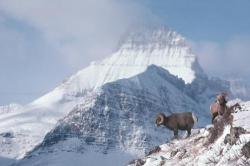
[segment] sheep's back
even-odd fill
[[[194,122],[192,115],[192,113],[190,112],[183,112],[181,113],[176,113],[172,114],[169,118],[169,122],[171,126],[175,127],[175,126],[179,128],[180,129],[186,130],[188,127],[193,126]]]

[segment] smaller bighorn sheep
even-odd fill
[[[227,108],[227,99],[226,101],[227,94],[225,93],[221,93],[217,95],[216,98],[216,102],[210,105],[210,109],[212,117],[212,123],[214,123],[215,118],[219,115],[223,115]]]
[[[211,104],[210,107],[210,109],[212,117],[212,124],[214,124],[219,119],[223,117],[225,118],[230,116],[230,114],[234,112],[236,108],[237,109],[241,109],[241,106],[237,103],[232,106],[228,107],[227,104],[227,99],[226,101],[227,95],[226,93],[221,93],[216,96],[216,102]]]
[[[163,113],[159,113],[156,118],[156,123],[158,128],[161,125],[167,126],[166,127],[174,132],[174,137],[177,138],[178,138],[178,130],[186,130],[188,133],[187,137],[189,137],[191,134],[191,129],[193,128],[194,124],[198,122],[198,118],[193,114],[195,113],[189,112],[183,112],[179,113],[173,113],[173,114],[169,116],[165,116]]]

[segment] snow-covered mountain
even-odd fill
[[[136,154],[141,154],[153,146],[167,140],[171,135],[157,137],[161,131],[154,128],[154,120],[156,112],[179,112],[189,110],[198,114],[204,125],[209,118],[208,105],[218,91],[229,91],[229,83],[216,79],[209,79],[202,70],[196,58],[182,36],[171,30],[162,27],[158,29],[152,29],[129,34],[123,41],[118,50],[104,60],[92,63],[86,68],[77,73],[47,94],[27,105],[14,110],[10,109],[5,113],[0,113],[0,142],[1,146],[0,153],[1,157],[13,159],[22,159],[29,151],[30,159],[27,158],[20,163],[31,163],[37,154],[40,158],[37,164],[43,165],[49,160],[44,160],[51,151],[54,157],[62,157],[65,153],[75,159],[84,158],[90,154],[101,155],[103,160],[110,162],[108,155],[112,158],[117,155],[124,159]]]
[[[184,38],[177,33],[164,27],[157,29],[148,29],[127,35],[117,51],[116,51],[110,56],[98,62],[93,62],[87,67],[70,78],[64,83],[51,92],[35,101],[33,104],[40,105],[57,102],[65,97],[65,94],[74,95],[77,93],[84,93],[85,90],[93,90],[105,84],[105,83],[115,81],[119,79],[132,77],[146,70],[147,67],[152,64],[159,66],[167,70],[172,74],[183,79],[186,83],[190,83],[195,79],[197,75],[205,75],[198,63],[196,57],[192,52],[190,48],[186,43]]]
[[[165,144],[159,146],[152,151],[152,153],[141,159],[134,160],[130,164],[130,166],[138,165],[143,166],[155,166],[160,165],[164,166],[173,165],[194,165],[201,166],[205,165],[218,166],[223,165],[232,166],[239,165],[246,166],[250,165],[250,126],[249,122],[250,114],[250,102],[240,102],[242,109],[236,111],[233,115],[234,119],[232,124],[225,126],[224,130],[217,140],[211,144],[207,144],[208,139],[211,132],[211,126],[207,126],[207,128],[193,130],[193,134],[190,138],[186,139],[175,140]]]

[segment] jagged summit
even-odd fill
[[[164,49],[169,46],[187,46],[187,44],[184,37],[181,36],[181,35],[165,26],[160,26],[162,27],[154,28],[142,28],[135,31],[129,32],[124,37],[120,42],[120,44],[119,49],[123,50],[134,49],[142,49],[146,50],[149,49],[149,50],[157,48],[158,49]]]
[[[112,56],[112,60],[114,57],[117,61],[111,61],[114,63],[110,63],[110,57],[100,63],[105,65],[110,64],[128,66],[147,66],[153,64],[160,66],[168,70],[172,74],[177,76],[182,79],[187,83],[191,83],[198,74],[195,73],[204,74],[200,66],[196,57],[193,53],[190,47],[183,36],[165,26],[159,26],[161,27],[147,28],[141,28],[135,31],[129,32],[121,41],[119,47],[116,52]]]

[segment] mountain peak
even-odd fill
[[[187,46],[184,36],[183,38],[181,35],[165,26],[161,26],[157,28],[140,28],[134,31],[127,33],[126,35],[120,43],[120,49],[141,49],[145,50],[160,49],[165,49],[166,47],[173,46]]]
[[[105,65],[109,65],[122,66],[126,71],[131,70],[127,68],[135,67],[133,69],[138,71],[143,72],[148,66],[153,64],[161,67],[167,70],[172,74],[178,77],[183,79],[187,83],[191,83],[195,79],[197,75],[204,74],[198,62],[196,55],[192,51],[185,39],[185,38],[176,32],[166,27],[162,26],[157,28],[141,28],[131,32],[127,33],[125,37],[121,41],[119,45],[119,49],[115,52],[109,57],[102,61],[100,64]],[[139,71],[138,68],[144,69]]]
[[[87,90],[94,90],[100,87],[106,83],[115,81],[121,79],[131,77],[143,72],[151,65],[156,65],[169,71],[169,73],[182,79],[187,84],[191,83],[196,78],[202,75],[205,75],[201,68],[195,55],[182,36],[176,32],[169,29],[168,27],[162,27],[154,28],[147,28],[149,29],[140,28],[134,31],[128,33],[120,45],[119,49],[111,55],[104,59],[98,62],[92,63],[87,67],[71,77],[65,82],[51,93],[39,99],[34,103],[45,103],[48,101],[57,101],[61,99],[66,95],[73,95]]]

